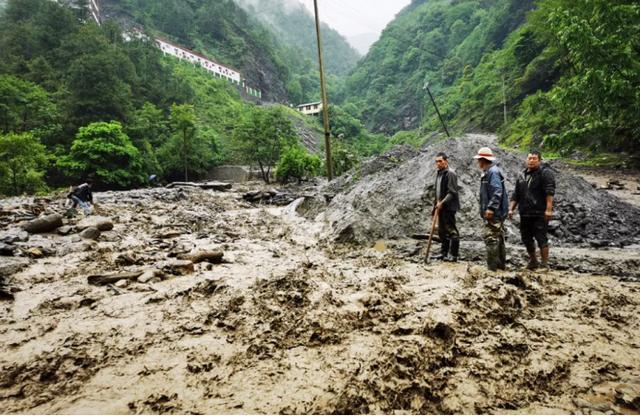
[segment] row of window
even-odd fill
[[[235,71],[230,70],[211,61],[198,57],[183,50],[160,41],[157,41],[162,51],[168,53],[181,59],[188,60],[194,63],[197,63],[205,69],[211,72],[216,76],[222,77],[240,86],[240,74]],[[244,91],[249,95],[254,97],[261,98],[261,91],[248,87],[243,83]]]

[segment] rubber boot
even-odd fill
[[[456,262],[458,261],[459,253],[460,241],[457,237],[451,240],[450,253],[450,255],[446,257],[445,258],[444,260],[448,262]]]
[[[498,265],[498,269],[502,270],[506,270],[506,247],[505,240],[504,236],[500,238],[499,243],[499,256],[500,264]]]
[[[537,259],[536,252],[535,248],[528,248],[527,251],[529,256],[529,260],[527,266],[526,266],[528,270],[536,270],[539,266],[538,260]]]
[[[541,248],[541,263],[540,267],[543,269],[547,269],[549,268],[548,264],[549,256],[549,245],[545,247]]]
[[[486,243],[487,258],[487,266],[490,271],[496,271],[500,268],[501,264],[500,257],[500,250],[498,241],[492,241]]]
[[[441,245],[441,252],[440,254],[433,257],[436,260],[444,260],[447,256],[449,252],[450,244],[450,240],[448,239],[443,239]]]

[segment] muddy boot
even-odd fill
[[[548,270],[549,268],[548,264],[549,254],[549,245],[545,247],[541,248],[541,261],[540,268],[543,269]]]
[[[528,270],[536,270],[539,266],[539,264],[536,256],[536,252],[535,248],[531,249],[527,249],[529,256],[529,261],[526,267],[527,267]]]
[[[497,271],[501,266],[499,245],[497,241],[489,243],[486,244],[487,260],[487,266],[490,271]]]
[[[441,253],[437,255],[433,256],[433,259],[438,260],[443,260],[447,258],[450,246],[450,240],[446,239],[444,239],[443,241],[442,239],[441,249]]]
[[[451,247],[450,245],[451,250],[450,254],[446,257],[445,257],[444,261],[449,262],[456,262],[458,261],[459,253],[459,247],[460,243],[459,239],[456,238],[451,240]]]
[[[499,242],[498,248],[499,252],[499,262],[498,269],[502,270],[506,270],[506,248],[505,239],[503,235]]]

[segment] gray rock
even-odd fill
[[[57,233],[64,236],[64,235],[68,235],[72,233],[73,231],[73,227],[69,226],[63,226],[59,228],[58,227]]]
[[[11,256],[13,255],[16,248],[15,246],[9,244],[1,243],[0,244],[0,256]]]
[[[96,240],[100,237],[101,233],[99,229],[94,227],[90,227],[85,229],[80,233],[80,237],[91,240]]]
[[[156,276],[156,271],[154,270],[146,270],[142,275],[137,278],[138,283],[147,283],[154,279]]]
[[[0,264],[0,277],[7,277],[11,275],[19,272],[29,266],[30,262],[29,260],[24,258],[19,258],[10,257],[6,258],[3,258]]]
[[[99,216],[91,216],[83,219],[76,226],[78,230],[83,230],[92,227],[96,228],[101,231],[108,231],[112,230],[114,226],[113,222],[110,218]]]
[[[58,214],[51,214],[41,217],[37,218],[23,225],[23,229],[28,232],[33,234],[40,233],[46,233],[51,232],[55,230],[63,225],[62,219],[63,219],[62,215]]]
[[[4,234],[0,237],[0,241],[7,244],[11,244],[19,242],[27,242],[29,239],[29,233],[25,231],[19,230],[10,230],[12,231],[7,231],[3,233]]]
[[[129,285],[129,281],[125,279],[121,279],[115,283],[115,286],[119,288],[125,288]]]

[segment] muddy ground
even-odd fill
[[[297,216],[294,209],[246,202],[241,195],[258,184],[223,192],[188,189],[160,189],[98,194],[100,213],[112,220],[114,228],[93,241],[78,237],[74,229],[77,219],[65,220],[70,235],[48,234],[30,236],[12,256],[2,256],[5,290],[15,298],[0,301],[0,413],[600,413],[638,413],[640,409],[640,283],[627,273],[626,280],[609,276],[612,266],[640,261],[634,249],[556,249],[552,254],[556,265],[574,264],[564,270],[530,272],[519,269],[517,241],[510,241],[511,271],[489,274],[481,263],[481,247],[463,246],[465,260],[457,264],[424,264],[418,251],[425,242],[405,240],[386,241],[375,248],[324,243],[320,237],[324,224]],[[102,286],[88,284],[88,275],[144,270],[159,271],[148,283],[128,281]],[[4,212],[21,212],[13,219],[28,218],[30,212],[62,210],[62,201],[2,200]],[[178,267],[176,256],[205,249],[224,251],[223,264],[200,263]],[[19,233],[12,222],[1,231],[6,235]]]

